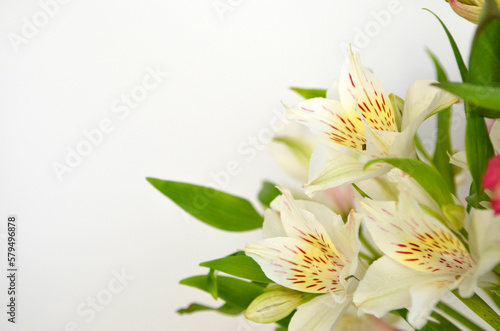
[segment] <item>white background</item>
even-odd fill
[[[287,89],[291,86],[327,88],[337,77],[344,57],[341,45],[351,42],[361,50],[362,64],[373,69],[388,91],[404,97],[407,88],[415,79],[434,78],[434,70],[424,48],[434,50],[454,80],[459,78],[446,37],[434,16],[420,9],[428,6],[446,22],[466,57],[474,26],[454,14],[445,1],[419,1],[263,1],[226,0],[186,1],[93,1],[73,0],[61,5],[46,22],[39,1],[0,1],[0,153],[1,157],[0,186],[0,265],[6,269],[6,216],[17,215],[19,224],[18,322],[14,327],[6,322],[7,281],[0,277],[0,330],[63,330],[73,322],[83,330],[270,330],[274,327],[250,324],[242,318],[230,318],[210,312],[181,316],[174,312],[194,301],[219,306],[206,293],[177,284],[180,279],[207,272],[197,264],[226,255],[261,237],[258,231],[236,234],[215,230],[187,216],[145,180],[148,176],[206,185],[234,159],[240,172],[219,188],[254,201],[262,179],[280,180],[286,178],[265,150],[243,153],[237,148],[257,136],[282,109],[281,101],[291,105],[301,99]],[[95,130],[105,118],[113,128],[68,172],[56,174],[54,164],[65,165],[67,154],[88,140],[82,132]],[[148,68],[169,73],[128,113],[116,112],[121,96],[139,90]],[[115,277],[113,271],[134,277],[90,318],[88,299],[104,293]],[[25,26],[37,20],[34,32]],[[213,5],[225,6],[219,13]]]

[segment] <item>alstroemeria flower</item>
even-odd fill
[[[500,214],[500,154],[490,159],[483,179],[483,185],[485,189],[492,189],[491,205],[494,210],[496,215]]]
[[[366,199],[361,202],[365,223],[374,241],[385,255],[370,266],[354,295],[354,301],[360,311],[381,317],[393,309],[409,308],[408,322],[416,328],[421,328],[427,321],[436,304],[447,291],[459,288],[460,296],[467,297],[472,295],[479,277],[492,270],[500,261],[500,217],[495,218],[491,210],[476,210],[472,213],[469,234],[470,253],[457,236],[437,219],[423,211],[417,202],[409,197],[407,193],[401,192],[399,202],[378,202]]]
[[[303,123],[313,131],[323,136],[326,143],[318,145],[311,158],[309,172],[309,181],[305,188],[308,196],[317,191],[375,177],[387,172],[392,167],[379,164],[363,170],[365,162],[371,159],[390,157],[414,158],[416,154],[414,148],[414,136],[423,121],[434,114],[451,106],[458,98],[449,93],[432,86],[433,81],[423,80],[416,81],[408,90],[405,102],[396,97],[391,100],[378,80],[371,71],[361,66],[358,53],[356,56],[350,51],[346,65],[342,69],[338,85],[329,90],[326,98],[315,98],[303,101],[293,108],[286,107],[288,117]],[[346,147],[358,155],[340,152],[339,146]]]
[[[312,154],[319,141],[318,136],[313,134],[304,126],[290,121],[285,127],[284,131],[273,138],[273,142],[269,145],[271,154],[280,166],[283,169],[293,178],[297,180],[301,185],[307,181],[309,170],[309,162]],[[333,188],[323,191],[316,195],[314,200],[323,204],[330,208],[336,213],[342,215],[345,219],[353,207],[354,198],[351,184]]]
[[[450,4],[452,8],[456,13],[469,21],[473,23],[478,23],[481,12],[483,7],[485,3],[485,0],[447,0]],[[497,5],[500,6],[500,1],[496,0]]]
[[[268,278],[285,287],[302,292],[323,294],[300,306],[290,322],[289,330],[330,330],[351,303],[354,288],[362,277],[363,267],[358,264],[358,255],[360,247],[358,236],[360,216],[351,212],[345,225],[341,217],[317,202],[294,200],[288,191],[283,191],[283,195],[275,199],[265,214],[263,232],[264,240],[247,245],[244,251],[258,263]]]

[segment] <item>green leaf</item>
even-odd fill
[[[264,181],[262,185],[262,187],[258,194],[258,198],[259,200],[264,206],[269,207],[271,202],[279,195],[282,193],[276,188],[276,184],[273,183],[268,181]]]
[[[235,278],[223,276],[218,276],[217,279],[218,297],[232,305],[244,310],[258,296],[264,292],[263,288],[258,285],[242,280]],[[197,288],[209,293],[208,283],[206,274],[187,278],[180,281],[181,284]]]
[[[191,303],[188,307],[177,310],[177,313],[182,314],[189,314],[201,311],[216,311],[223,314],[232,315],[238,315],[240,314],[245,310],[230,304],[226,303],[221,306],[217,308],[207,306],[202,304],[196,303]]]
[[[483,301],[483,299],[476,294],[469,298],[464,298],[459,295],[457,289],[451,292],[453,292],[457,298],[458,298],[470,309],[477,315],[481,318],[496,330],[500,330],[500,317],[487,303]]]
[[[472,185],[474,189],[471,189],[471,197],[475,192],[477,197],[483,197],[485,193],[483,189],[482,181],[486,168],[488,160],[493,156],[494,152],[488,133],[484,118],[472,111],[468,111],[468,103],[465,104],[466,112],[466,120],[467,118],[465,137],[465,145],[467,161],[470,173],[473,181]],[[476,203],[475,207],[479,207],[480,198]]]
[[[354,183],[351,183],[351,184],[354,188],[360,195],[361,197],[371,199],[371,197],[367,194],[360,188]]]
[[[326,98],[326,90],[324,89],[311,89],[305,88],[291,87],[290,89],[294,91],[306,99],[309,99],[319,97]]]
[[[428,54],[431,58],[435,66],[436,72],[437,80],[442,83],[448,81],[447,75],[438,59],[437,58],[428,48],[427,51]]]
[[[263,223],[263,218],[254,208],[250,202],[242,198],[231,195],[211,188],[180,182],[168,181],[152,178],[146,178],[152,185],[187,212],[201,221],[216,228],[229,231],[246,231],[261,228]]]
[[[225,273],[238,277],[248,279],[256,282],[265,283],[271,283],[272,281],[268,278],[264,274],[260,267],[252,258],[245,255],[237,255],[233,256],[228,256],[223,258],[205,262],[201,263],[200,266],[207,267],[218,270]]]
[[[210,269],[209,273],[207,275],[207,288],[210,293],[215,300],[219,299],[218,298],[217,278],[216,272],[214,269]]]
[[[456,43],[453,37],[449,31],[446,26],[438,16],[428,9],[424,8],[424,10],[426,10],[436,17],[442,26],[446,33],[453,51],[455,58],[457,64],[461,75],[462,81],[467,81],[468,73],[468,71],[462,56]]]
[[[435,85],[454,94],[462,98],[466,101],[475,106],[471,110],[482,116],[490,118],[500,118],[500,87],[496,87],[472,84],[468,83],[455,83],[447,82]]]
[[[500,34],[500,13],[494,1],[488,1],[483,8],[483,12],[475,34],[471,50],[469,65],[469,78],[467,82],[476,85],[491,86],[500,84],[500,43],[498,43],[498,37]],[[485,171],[488,159],[492,157],[494,152],[483,117],[479,114],[483,113],[482,107],[470,103],[466,101],[465,106],[467,123],[466,128],[465,143],[468,166],[472,177],[474,190],[470,193],[477,193],[477,197],[483,197],[482,179]],[[477,205],[481,201],[476,201]]]
[[[453,154],[450,135],[451,117],[451,107],[437,114],[437,138],[432,162],[438,171],[444,178],[451,192],[455,194],[455,184],[453,166],[450,162],[448,154]],[[437,78],[439,82],[446,82],[448,79],[445,71],[439,61],[429,49],[428,52],[435,65]]]
[[[436,169],[420,160],[393,158],[382,158],[369,161],[365,165],[366,168],[375,163],[382,162],[388,163],[400,169],[414,178],[441,207],[448,205],[454,205],[454,200],[445,180],[442,176]]]
[[[464,315],[464,314],[457,311],[455,309],[443,302],[438,302],[437,306],[435,307],[437,308],[449,316],[468,328],[469,330],[474,331],[482,331],[483,329]]]

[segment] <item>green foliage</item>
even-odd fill
[[[230,304],[226,303],[221,306],[217,308],[212,307],[197,303],[191,303],[188,307],[177,310],[178,314],[189,314],[201,311],[215,311],[223,314],[232,315],[238,315],[240,314],[245,310],[243,309]]]
[[[231,195],[211,188],[180,182],[168,181],[152,178],[146,178],[152,185],[187,212],[201,221],[216,228],[229,231],[246,231],[261,228],[263,223],[263,218],[254,208],[250,202],[242,198]]]
[[[483,301],[483,299],[476,294],[469,298],[464,298],[459,295],[457,289],[451,292],[453,292],[456,296],[458,298],[470,309],[496,330],[500,330],[500,317],[487,303]]]
[[[500,118],[500,87],[486,86],[467,83],[453,83],[447,82],[438,84],[437,86],[454,94],[464,99],[474,106],[471,110],[477,112],[478,115],[490,118]]]
[[[490,0],[484,7],[483,13],[474,37],[470,56],[469,67],[469,78],[466,82],[476,85],[490,86],[500,83],[500,45],[497,38],[500,34],[500,13],[494,2]],[[466,101],[465,104],[467,124],[466,129],[465,143],[468,166],[473,180],[473,189],[471,189],[471,196],[468,201],[474,207],[479,208],[479,204],[483,195],[482,179],[484,175],[487,163],[494,153],[493,149],[484,120],[481,114],[485,111],[482,107],[472,104]],[[472,196],[472,192],[476,192],[476,200]]]
[[[326,98],[326,90],[324,89],[313,89],[305,88],[291,87],[290,89],[297,93],[306,99],[309,99],[319,97]]]
[[[455,184],[453,166],[450,162],[448,154],[453,154],[451,143],[450,131],[451,121],[451,107],[437,114],[437,135],[435,149],[432,161],[433,164],[446,181],[449,188],[452,193],[456,192]],[[439,82],[446,82],[448,79],[446,73],[438,60],[431,51],[427,51],[434,63],[436,70],[437,78]]]
[[[273,282],[265,276],[260,267],[252,258],[245,255],[232,255],[226,257],[201,263],[200,266],[212,268],[231,275],[242,278],[251,280],[257,282],[264,283],[268,283]]]
[[[271,202],[279,195],[282,193],[276,188],[276,184],[273,183],[268,181],[264,181],[262,184],[262,187],[258,194],[258,198],[259,200],[264,206],[269,207]]]
[[[218,276],[217,279],[218,297],[225,301],[227,303],[234,307],[237,307],[243,310],[246,309],[251,302],[264,291],[262,287],[258,285],[240,279],[224,276]],[[187,278],[180,281],[180,284],[197,288],[206,292],[210,293],[207,275],[199,275]]]

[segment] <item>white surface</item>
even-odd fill
[[[204,184],[212,181],[210,174],[222,171],[234,159],[242,170],[221,189],[254,200],[262,180],[286,178],[265,151],[248,150],[251,137],[257,136],[282,109],[281,101],[291,105],[300,99],[288,90],[288,86],[327,87],[336,79],[343,60],[341,45],[351,41],[361,49],[362,64],[372,68],[387,90],[402,95],[414,80],[434,77],[434,68],[424,51],[427,46],[441,59],[452,78],[459,78],[446,37],[435,18],[419,8],[430,7],[444,20],[456,38],[464,54],[468,54],[473,25],[456,16],[444,1],[245,1],[241,0],[201,1],[69,1],[15,51],[8,33],[22,34],[24,17],[31,21],[42,10],[38,1],[0,1],[0,115],[0,152],[2,156],[0,196],[1,267],[5,265],[6,216],[13,213],[19,217],[18,255],[20,264],[18,323],[14,326],[6,323],[5,307],[0,310],[1,330],[64,330],[71,320],[84,330],[273,330],[272,326],[262,326],[208,312],[181,317],[174,311],[194,301],[216,305],[208,294],[178,284],[179,279],[206,272],[199,262],[221,257],[260,237],[259,233],[234,234],[217,231],[182,214],[179,209],[144,180],[147,176]],[[106,117],[113,127],[110,133],[103,134],[102,142],[59,180],[53,168],[54,161],[64,164],[69,149],[76,149],[86,138],[82,131],[95,129]],[[157,68],[168,73],[127,116],[119,99],[141,85],[149,70]],[[121,269],[133,278],[91,319],[87,299],[103,293]],[[388,11],[389,3],[396,4],[399,11],[378,24],[372,12]],[[6,278],[0,277],[0,302],[6,302]],[[214,6],[224,4],[233,9],[219,15]],[[359,39],[359,29],[373,34],[369,41]]]

